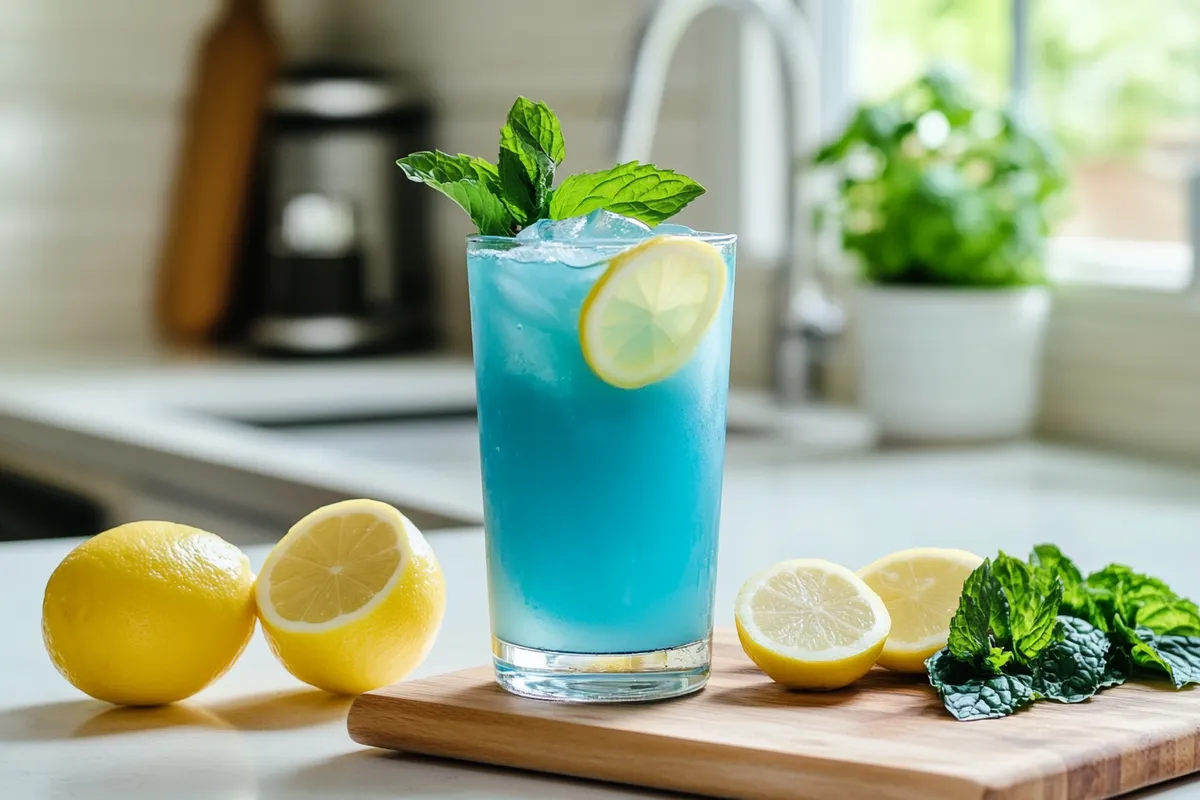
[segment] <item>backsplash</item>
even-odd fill
[[[122,346],[150,341],[156,260],[194,45],[218,10],[218,0],[163,3],[159,0],[29,0],[0,5],[0,76],[6,100],[0,110],[0,334],[0,352],[82,345]],[[512,98],[522,93],[549,103],[562,117],[569,147],[567,169],[593,169],[611,163],[624,76],[645,0],[568,0],[554,4],[553,13],[539,0],[441,0],[435,3],[400,3],[387,0],[276,0],[271,8],[289,58],[348,54],[412,75],[429,90],[438,111],[436,138],[441,149],[487,154],[497,147],[498,127]],[[703,19],[673,66],[655,158],[703,181],[711,180],[715,162],[704,124],[713,118],[712,71],[717,68],[703,43],[721,35],[723,17]],[[443,281],[443,310],[450,345],[463,350],[469,342],[461,239],[470,225],[449,202],[434,203],[434,245]],[[713,201],[704,197],[683,221],[711,227]]]

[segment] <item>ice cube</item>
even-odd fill
[[[550,220],[546,219],[542,219],[534,222],[529,225],[516,234],[515,238],[519,241],[527,242],[540,241],[547,237],[543,227],[554,223]]]
[[[661,223],[651,230],[654,235],[667,235],[694,236],[697,232],[693,229],[685,225],[670,223]]]
[[[492,276],[498,297],[503,301],[496,306],[510,312],[517,318],[527,323],[542,327],[553,326],[560,313],[554,299],[545,293],[545,281],[539,281],[536,269],[524,264],[501,265]],[[522,250],[535,250],[543,249],[534,246],[518,248],[508,253],[514,255]],[[515,259],[520,262],[533,259]]]
[[[539,220],[519,232],[516,237],[523,244],[506,252],[504,257],[520,262],[557,262],[573,267],[587,267],[607,261],[621,249],[610,246],[598,248],[591,245],[611,240],[627,241],[648,238],[651,234],[650,228],[637,220],[600,209],[587,214],[562,220]],[[579,247],[563,246],[579,243]]]
[[[554,256],[556,260],[568,266],[578,268],[589,267],[603,263],[607,261],[621,250],[610,246],[602,249],[583,247],[560,247]]]
[[[559,381],[558,366],[560,359],[555,347],[555,337],[561,337],[574,330],[575,315],[563,313],[562,300],[550,293],[550,285],[539,273],[544,266],[517,263],[500,265],[492,277],[498,302],[489,303],[486,308],[487,319],[486,334],[495,337],[495,352],[502,355],[506,370],[511,374],[520,375],[544,384],[554,384]],[[509,251],[541,249],[536,244]]]
[[[586,217],[581,216],[560,220],[540,220],[518,233],[518,239],[531,229],[535,231],[529,238],[541,241],[564,241],[578,238],[579,232],[586,223]]]
[[[542,221],[538,222],[538,237],[544,241],[568,242],[580,239],[641,239],[650,236],[650,228],[637,220],[619,215],[603,209],[598,209],[586,215],[553,221]]]
[[[617,250],[611,247],[607,248],[607,252],[599,252],[594,248],[569,246],[566,242],[558,243],[549,243],[539,239],[504,252],[503,259],[524,263],[559,263],[574,267],[586,267],[606,261]]]
[[[509,259],[519,262],[542,262],[554,260],[554,247],[542,244],[540,239],[530,237],[531,241],[504,253],[502,258]]]
[[[651,232],[649,227],[640,221],[604,210],[599,209],[587,215],[579,235],[584,238],[605,239],[640,239],[649,237]]]

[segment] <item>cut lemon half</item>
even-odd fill
[[[920,673],[925,671],[925,660],[946,645],[950,620],[957,609],[963,584],[968,575],[983,562],[981,557],[964,550],[936,548],[916,548],[892,553],[859,570],[859,575],[882,599],[892,617],[892,630],[879,658],[879,665],[895,671]]]
[[[751,577],[742,587],[736,599],[735,618],[739,638],[747,656],[773,680],[790,688],[829,690],[843,687],[869,672],[889,635],[890,617],[881,599],[851,570],[821,559],[798,559],[781,562]]]
[[[612,259],[603,275],[596,281],[582,305],[579,322],[580,340],[585,361],[601,379],[619,388],[634,389],[665,379],[688,362],[718,313],[728,280],[726,264],[715,246],[694,238],[677,236],[657,236],[624,252]]]
[[[318,509],[297,523],[269,554],[254,587],[259,615],[269,646],[286,669],[302,681],[334,693],[356,694],[398,681],[422,662],[435,640],[445,609],[445,587],[441,569],[433,552],[418,529],[394,507],[371,500],[349,500]]]

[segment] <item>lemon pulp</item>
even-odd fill
[[[256,585],[259,614],[270,647],[285,668],[302,681],[334,693],[355,695],[399,680],[423,661],[435,639],[444,613],[446,588],[438,561],[419,530],[393,506],[370,500],[350,500],[319,509],[298,522],[270,553]]]
[[[879,658],[880,665],[896,671],[909,672],[923,672],[925,660],[946,645],[950,620],[957,608],[965,579],[983,561],[980,556],[962,550],[938,548],[915,548],[894,553],[880,559],[859,571],[859,575],[880,597],[888,609],[892,622],[891,632]]]
[[[740,640],[748,656],[775,681],[793,688],[830,689],[842,687],[865,674],[872,667],[888,635],[891,620],[880,598],[850,570],[820,559],[799,559],[782,562],[755,575],[742,587],[736,602],[735,619]]]

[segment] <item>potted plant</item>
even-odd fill
[[[1016,436],[1030,431],[1037,407],[1042,341],[1050,304],[1043,268],[1043,246],[1066,179],[1053,149],[1013,113],[984,107],[971,96],[960,77],[944,68],[935,68],[887,101],[860,106],[840,137],[817,152],[815,162],[837,170],[837,197],[821,218],[838,220],[843,248],[860,260],[864,282],[859,299],[859,397],[887,437],[924,440],[971,440]]]

